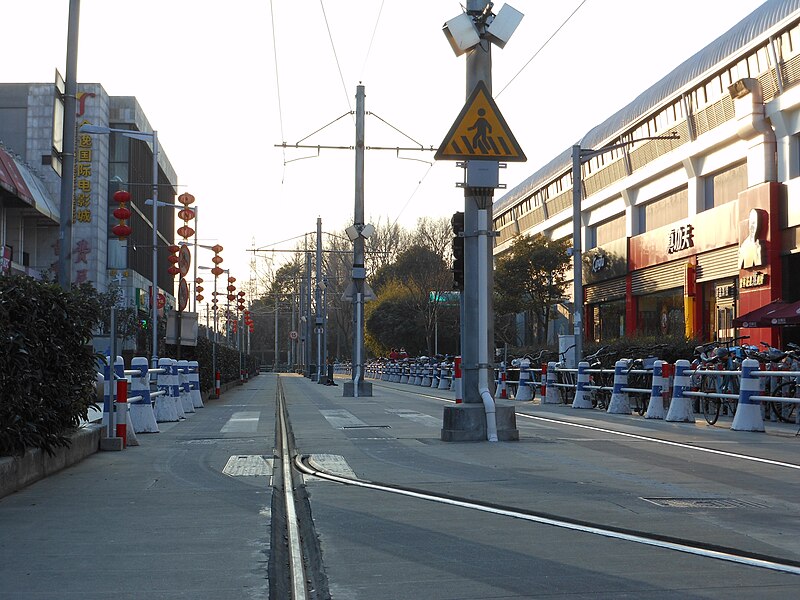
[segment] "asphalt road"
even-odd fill
[[[370,398],[342,398],[342,386],[322,386],[296,375],[281,375],[298,453],[310,456],[319,469],[354,480],[383,483],[386,488],[360,487],[307,476],[305,483],[330,598],[374,600],[389,599],[654,598],[790,598],[800,596],[800,575],[744,564],[754,557],[780,564],[800,565],[800,440],[794,427],[767,424],[767,433],[731,432],[722,419],[718,426],[665,422],[527,402],[515,402],[520,442],[445,443],[439,440],[443,406],[453,398],[452,392],[375,381]],[[117,452],[103,452],[0,500],[0,598],[27,600],[57,598],[106,599],[170,598],[246,599],[271,597],[268,574],[273,512],[271,467],[274,455],[276,374],[264,374],[210,402],[180,423],[162,424],[160,434],[139,434],[140,446]],[[663,547],[666,539],[706,548],[700,555]],[[731,555],[712,558],[702,555],[712,546]],[[415,496],[390,489],[393,485],[419,491]],[[446,495],[447,504],[432,497]]]

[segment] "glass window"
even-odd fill
[[[738,198],[738,193],[747,189],[747,167],[746,162],[720,172],[705,177],[704,181],[705,189],[705,209],[707,210],[730,202]]]
[[[594,342],[606,342],[624,337],[625,333],[625,300],[623,299],[592,305],[590,308],[593,321]]]
[[[683,291],[682,287],[671,290],[638,297],[637,330],[644,335],[652,336],[667,335],[681,335],[685,334]]]
[[[626,237],[625,216],[624,214],[618,217],[596,225],[590,228],[587,243],[587,249],[603,245],[610,242]]]
[[[650,231],[679,221],[688,217],[688,188],[684,187],[669,193],[650,202],[638,208],[639,224],[639,233]]]

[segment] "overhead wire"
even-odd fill
[[[385,1],[386,0],[382,0],[375,23],[368,47],[367,52],[364,58],[364,62],[362,66],[361,72],[361,76],[360,81],[364,81],[364,74],[371,51],[382,13]]]
[[[352,106],[350,101],[350,97],[347,92],[346,84],[343,75],[340,62],[337,54],[326,12],[325,11],[323,0],[320,0],[320,5],[325,23],[337,67],[350,112],[353,112]]]
[[[582,0],[579,4],[566,19],[553,33],[509,81],[495,96],[495,98],[499,97],[511,84],[548,44],[571,19],[588,0]]]
[[[270,0],[270,11],[272,34],[273,54],[276,84],[276,89],[281,140],[285,140],[284,134],[280,87],[280,83],[278,67],[277,48],[275,30],[275,23],[273,5],[273,0]],[[283,183],[286,169],[286,150],[285,147],[282,151],[283,159],[283,170],[282,172],[281,183]]]

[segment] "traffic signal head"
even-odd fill
[[[454,278],[453,285],[453,289],[458,290],[463,290],[464,286],[464,239],[463,235],[464,229],[464,212],[455,212],[451,219],[451,223],[454,235],[452,242],[452,248],[454,260],[452,269]]]

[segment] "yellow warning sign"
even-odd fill
[[[515,162],[526,162],[526,158],[492,98],[484,82],[480,81],[466,102],[462,110],[435,155],[435,160],[489,160]]]

